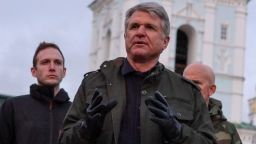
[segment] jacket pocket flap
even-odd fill
[[[192,110],[178,109],[174,110],[176,111],[175,115],[177,119],[178,120],[185,121],[189,121],[193,120],[193,114]]]

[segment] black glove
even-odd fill
[[[117,104],[118,103],[114,100],[112,100],[105,104],[102,103],[103,97],[101,93],[96,89],[93,96],[92,97],[90,103],[86,103],[85,110],[86,116],[84,120],[82,121],[81,125],[80,134],[87,139],[94,139],[98,137],[102,129],[104,121],[104,119],[107,113],[111,111]]]
[[[177,139],[181,136],[181,124],[176,120],[174,111],[173,110],[168,104],[166,100],[162,94],[158,91],[156,91],[154,95],[154,97],[150,97],[145,100],[145,104],[146,104],[148,109],[153,113],[154,113],[154,117],[151,118],[151,120],[159,125],[165,140],[170,141]]]

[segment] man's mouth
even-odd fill
[[[146,42],[142,41],[135,41],[134,44],[146,44]]]
[[[48,75],[49,78],[57,78],[57,76],[55,75]]]
[[[143,41],[137,41],[133,42],[133,45],[147,45],[147,43]]]

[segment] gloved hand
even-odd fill
[[[169,141],[179,138],[180,135],[181,137],[181,124],[176,120],[174,111],[173,110],[168,104],[166,100],[162,94],[158,91],[157,90],[152,98],[152,96],[148,98],[145,100],[145,104],[146,104],[148,109],[154,114],[154,117],[151,118],[151,120],[159,125],[165,140]]]
[[[94,139],[98,137],[99,136],[103,126],[105,115],[109,112],[117,105],[117,102],[114,100],[112,100],[108,102],[105,104],[102,103],[103,97],[101,93],[96,89],[93,96],[92,97],[90,103],[86,103],[85,110],[86,116],[84,120],[82,121],[81,126],[80,132],[81,136],[82,136],[88,139]]]

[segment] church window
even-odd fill
[[[229,25],[223,24],[221,26],[221,40],[227,40],[227,36],[228,26]]]
[[[188,46],[189,40],[187,35],[184,31],[180,30],[178,30],[177,35],[176,49],[175,66],[175,72],[181,74],[181,76],[187,64],[187,60]]]

